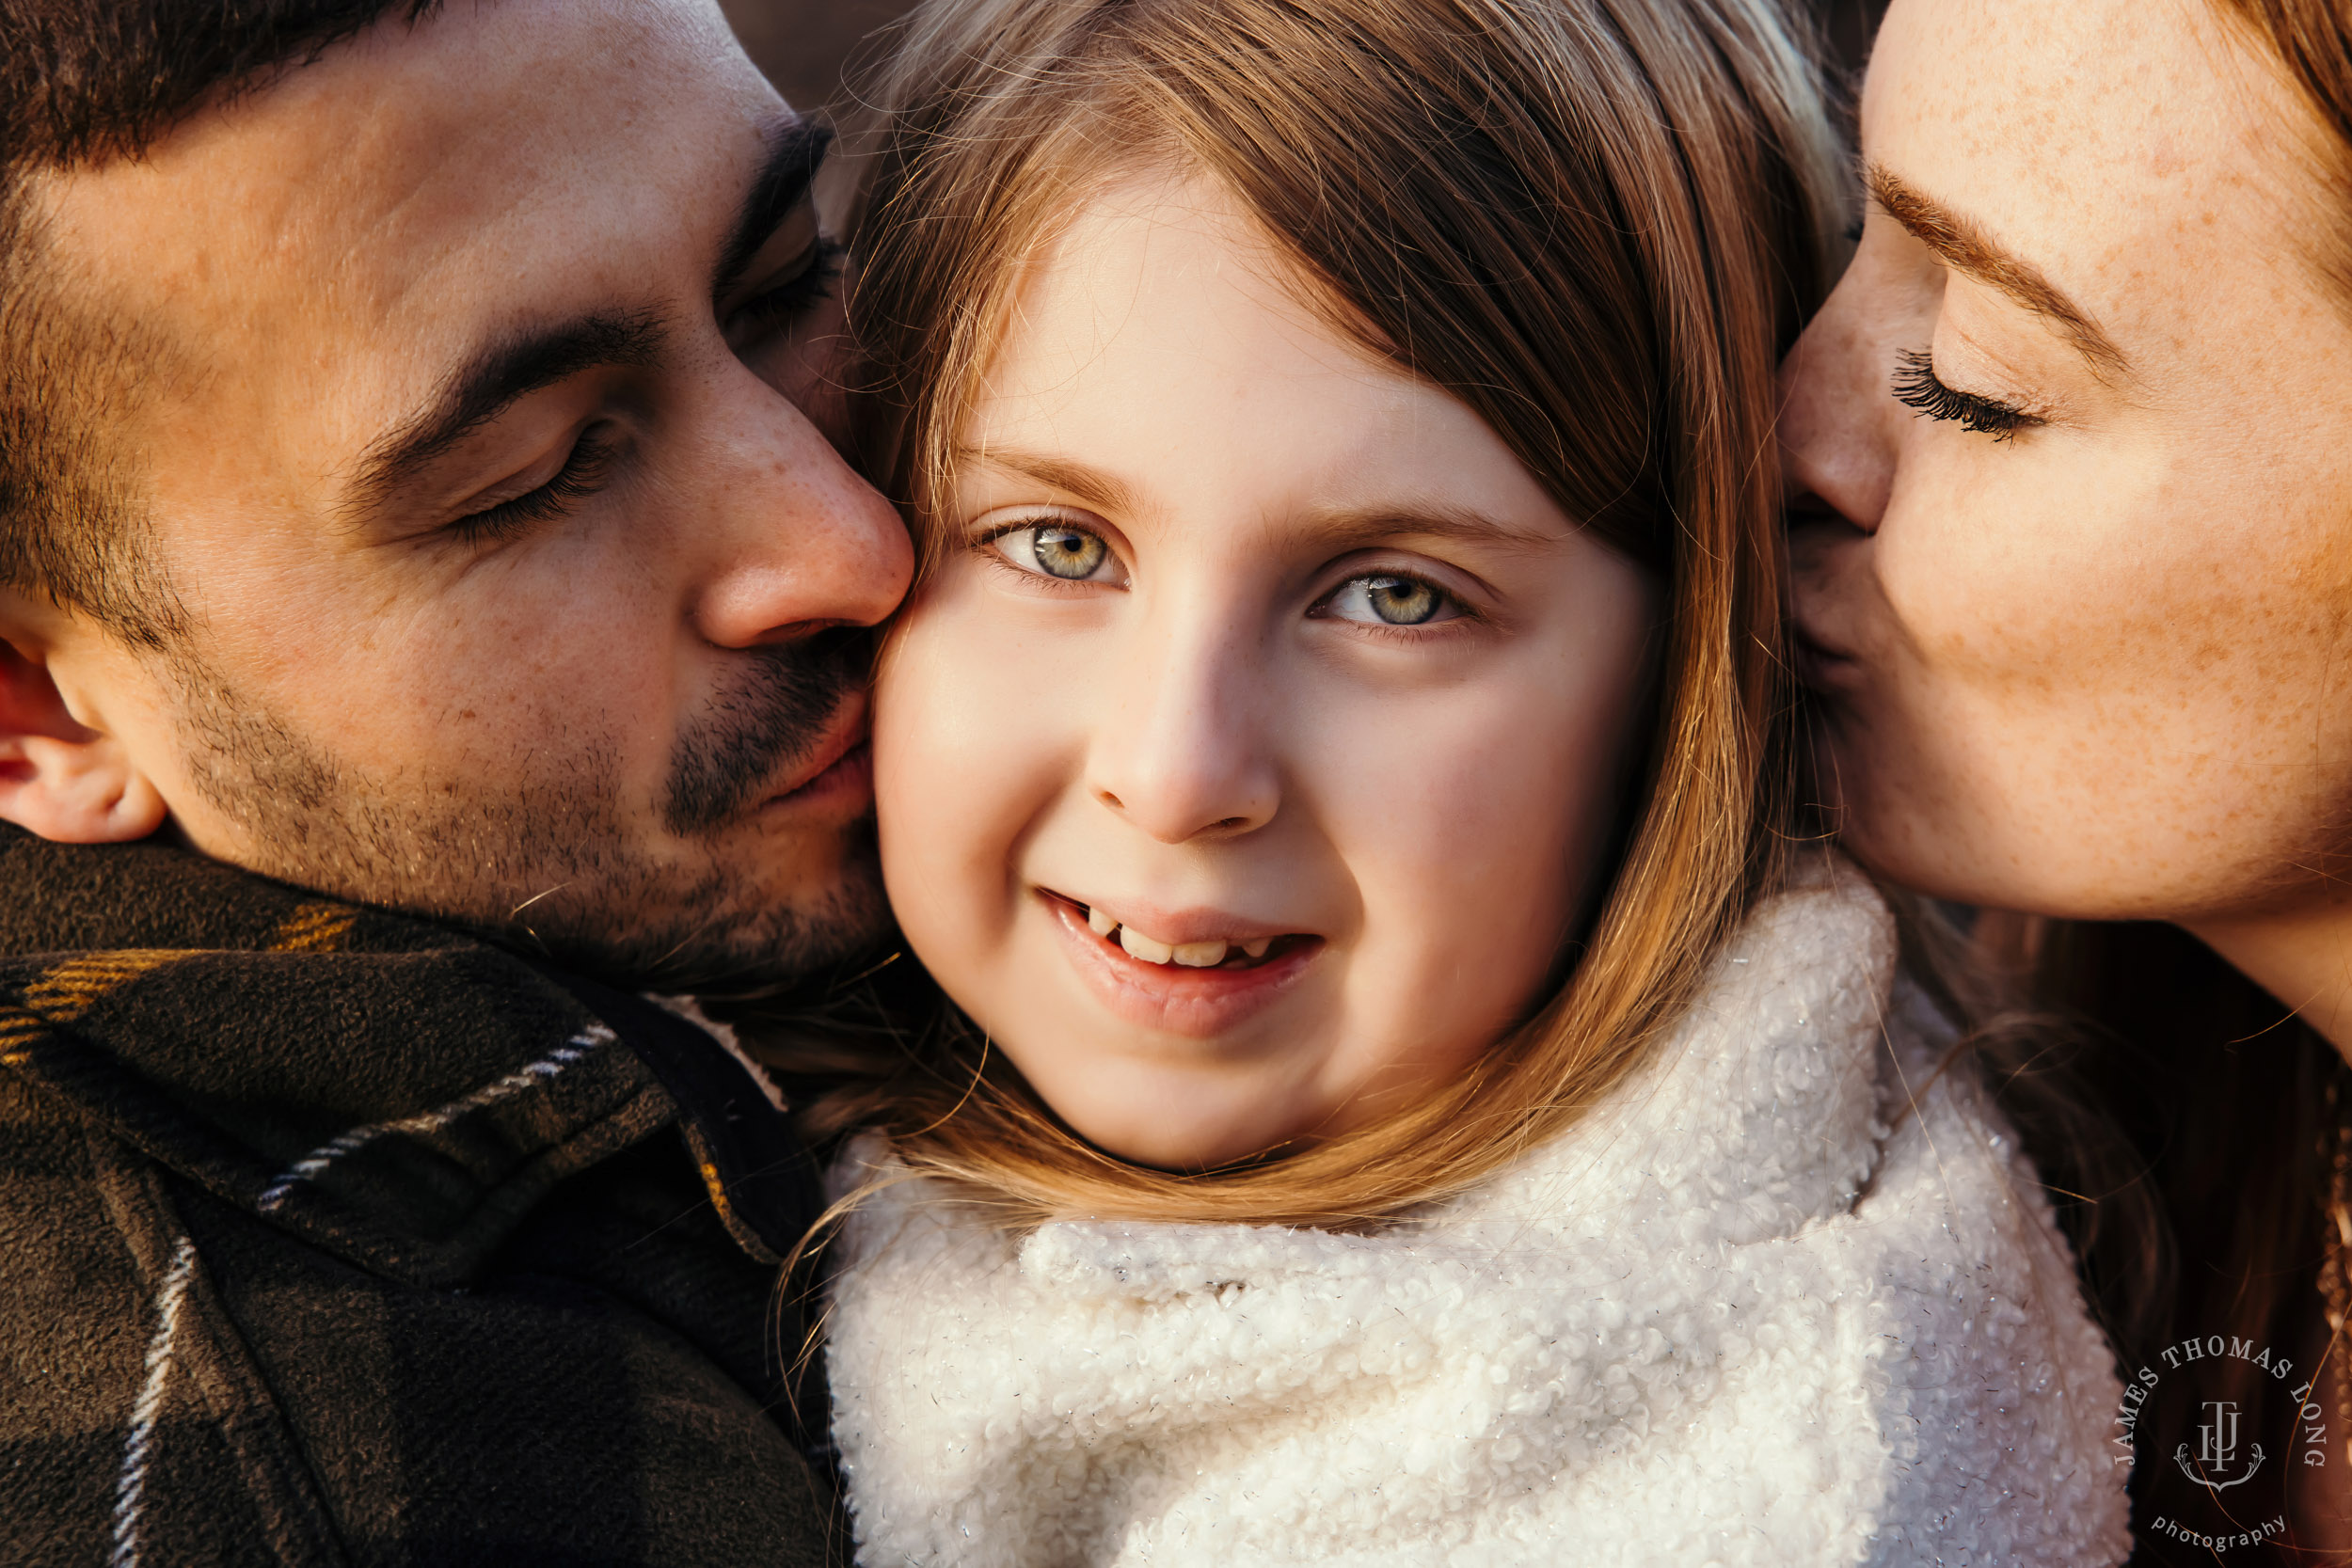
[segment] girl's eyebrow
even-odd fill
[[[1474,510],[1442,502],[1414,502],[1327,510],[1314,515],[1311,523],[1331,547],[1343,549],[1363,548],[1403,536],[1435,538],[1522,550],[1549,549],[1560,544],[1562,537],[1511,523]]]
[[[1073,497],[1094,510],[1111,514],[1132,514],[1136,506],[1133,489],[1114,475],[1076,460],[999,445],[977,447],[957,445],[948,452],[951,466],[958,467],[976,463],[1008,470]]]
[[[1324,509],[1310,515],[1308,524],[1329,547],[1342,550],[1363,548],[1404,536],[1447,539],[1522,550],[1552,547],[1561,542],[1556,535],[1506,522],[1479,511],[1438,501],[1410,501]],[[1022,476],[1074,498],[1090,508],[1108,515],[1134,515],[1138,505],[1133,489],[1114,475],[1077,460],[1005,446],[958,446],[951,449],[950,459],[954,465],[982,464]]]

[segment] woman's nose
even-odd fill
[[[1129,648],[1120,677],[1109,685],[1107,709],[1088,753],[1088,788],[1098,802],[1155,841],[1172,845],[1256,832],[1274,819],[1281,802],[1280,770],[1269,732],[1273,697],[1255,649],[1242,633],[1231,627],[1161,628]]]

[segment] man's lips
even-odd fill
[[[765,800],[764,806],[794,805],[857,787],[870,788],[869,705],[863,692],[847,697],[829,723],[818,746],[803,756],[794,769]]]

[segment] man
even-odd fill
[[[764,86],[707,0],[0,0],[0,1556],[23,1563],[815,1563],[838,1537],[809,1410],[790,1399],[801,1333],[775,1283],[815,1209],[814,1177],[761,1083],[720,1038],[639,994],[790,978],[870,939],[882,914],[866,851],[863,636],[901,596],[911,552],[894,515],[836,457],[823,428],[832,256],[807,198],[822,141]]]

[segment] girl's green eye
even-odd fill
[[[1107,553],[1107,546],[1100,537],[1073,528],[1057,526],[1036,529],[1031,535],[1031,546],[1040,566],[1050,575],[1068,579],[1082,579],[1091,577],[1100,567]]]
[[[1113,561],[1107,543],[1093,531],[1068,524],[1049,523],[1010,530],[993,541],[997,552],[1017,567],[1062,580],[1084,581],[1103,578]]]
[[[1342,585],[1327,602],[1327,613],[1334,618],[1370,625],[1416,626],[1441,619],[1452,619],[1460,612],[1460,607],[1447,592],[1422,579],[1396,575],[1377,574],[1354,578]]]

